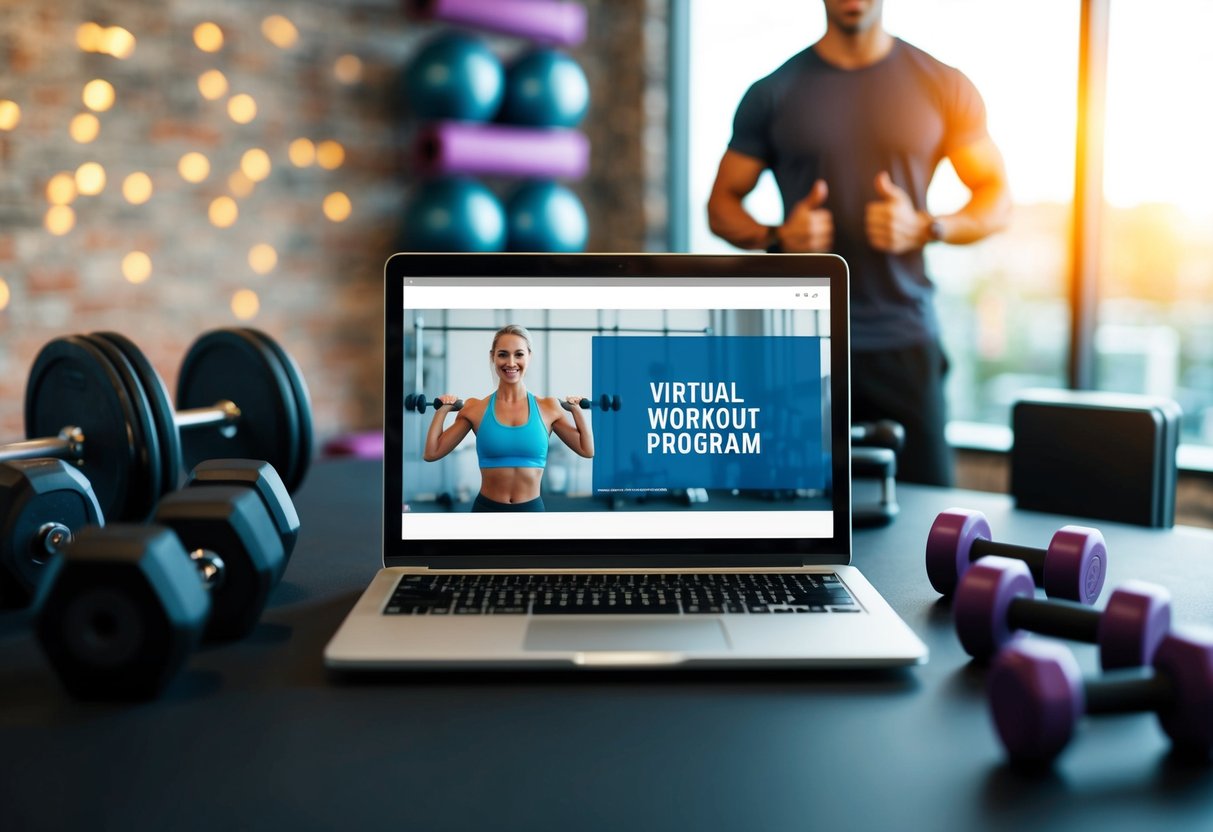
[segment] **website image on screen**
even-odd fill
[[[770,535],[829,533],[830,488],[828,311],[824,309],[590,308],[406,308],[403,455],[404,534],[426,536],[457,525],[459,537],[501,535],[545,539],[563,534],[594,537],[733,536],[729,516],[745,510],[770,513]]]

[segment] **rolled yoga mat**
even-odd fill
[[[521,37],[540,42],[565,46],[577,46],[586,38],[586,9],[577,3],[552,0],[404,0],[407,11],[415,17],[439,20]]]
[[[439,122],[422,129],[417,136],[414,162],[418,172],[430,175],[445,175],[454,174],[528,176],[559,179],[579,179],[588,171],[590,142],[582,133],[573,130],[549,128],[526,128],[501,125],[486,125],[457,122]]]

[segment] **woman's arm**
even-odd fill
[[[436,461],[446,456],[462,441],[471,430],[472,424],[463,410],[458,411],[454,422],[449,428],[442,430],[446,415],[452,410],[450,406],[458,400],[457,396],[449,394],[438,397],[445,404],[441,407],[435,410],[434,417],[427,432],[423,454],[423,459],[428,462]],[[467,404],[477,400],[473,399],[464,404],[466,409]]]
[[[592,458],[594,454],[594,443],[589,419],[584,416],[579,404],[581,396],[570,396],[561,401],[554,399],[548,400],[558,404],[557,416],[552,425],[552,430],[574,453],[586,458]],[[560,413],[559,408],[569,411],[572,417],[571,423]]]

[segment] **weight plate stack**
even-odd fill
[[[26,434],[29,438],[56,437],[65,426],[79,427],[85,438],[83,457],[77,466],[91,483],[105,518],[112,519],[127,516],[127,500],[133,489],[147,487],[151,477],[137,468],[147,460],[139,438],[138,416],[131,398],[111,362],[97,348],[86,342],[68,337],[55,339],[46,344],[35,358],[26,387],[24,414]],[[141,502],[136,493],[132,506]]]
[[[227,426],[201,426],[183,429],[180,433],[181,463],[186,471],[205,460],[223,458],[265,459],[281,473],[285,482],[299,482],[301,437],[300,414],[286,368],[273,351],[258,339],[239,329],[220,329],[203,334],[192,344],[183,361],[178,379],[176,401],[178,410],[209,408],[222,401],[234,402],[242,414],[234,424]]]

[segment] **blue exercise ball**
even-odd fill
[[[537,48],[526,52],[510,64],[506,72],[506,85],[500,120],[508,123],[521,125],[570,128],[579,125],[588,110],[590,95],[588,81],[580,65],[568,55],[550,48]]]
[[[422,48],[410,63],[405,74],[405,89],[410,110],[416,116],[426,119],[450,119],[476,121],[491,121],[498,112],[504,94],[505,76],[501,62],[481,39],[458,32],[451,32],[434,39]]]
[[[475,180],[467,177],[455,177],[429,181],[420,186],[405,211],[403,235],[406,249],[419,251],[495,252],[504,250],[506,241],[506,217],[500,202],[491,190]]]
[[[582,203],[572,191],[557,183],[549,181],[532,181],[519,186],[506,202],[507,240],[508,250],[518,252],[584,252],[588,236],[588,219]]]

